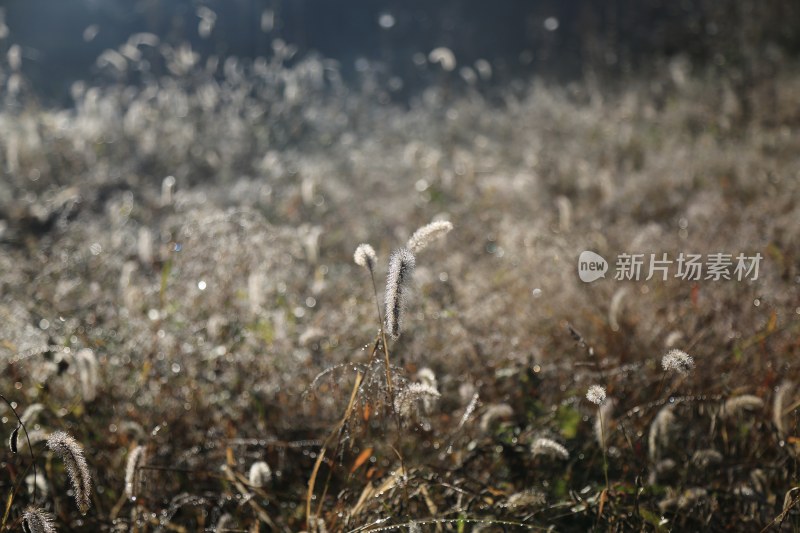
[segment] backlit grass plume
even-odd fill
[[[257,461],[251,465],[248,475],[248,480],[251,486],[259,488],[263,487],[269,484],[272,478],[272,471],[268,464],[264,461]]]
[[[686,375],[694,368],[695,364],[693,358],[687,354],[687,353],[677,349],[673,349],[666,353],[662,358],[661,364],[665,372],[675,372]]]
[[[429,385],[421,383],[412,383],[400,390],[395,399],[394,405],[396,412],[400,414],[401,418],[408,418],[412,416],[419,401],[430,401],[440,399],[440,392],[435,388]]]
[[[422,250],[435,240],[447,234],[453,227],[452,223],[448,221],[434,221],[420,228],[411,236],[406,245],[406,247],[411,253],[415,254]]]
[[[722,407],[720,414],[722,418],[731,419],[745,411],[756,411],[762,409],[764,406],[764,401],[757,396],[747,394],[738,396],[732,397],[725,401]]]
[[[129,499],[136,497],[139,491],[142,481],[140,469],[146,458],[146,446],[138,445],[129,452],[126,465],[125,478],[125,492]]]
[[[591,385],[587,391],[586,398],[592,403],[599,405],[603,403],[606,399],[606,392],[605,388],[599,385]]]
[[[72,436],[62,431],[58,431],[51,434],[47,441],[47,447],[55,453],[64,462],[75,496],[76,503],[81,513],[86,514],[90,506],[92,481],[82,447]]]
[[[392,338],[397,339],[401,330],[409,283],[415,267],[415,257],[406,247],[397,250],[391,255],[387,277],[385,299],[385,311],[386,331]]]
[[[54,525],[54,520],[51,514],[40,508],[31,506],[26,509],[23,514],[23,530],[32,533],[55,533],[56,529]]]
[[[668,404],[659,410],[650,426],[648,437],[648,453],[652,461],[658,461],[662,456],[664,451],[669,447],[676,420],[674,413],[674,404]]]
[[[375,251],[371,245],[364,243],[358,246],[354,254],[354,262],[359,266],[366,268],[371,272],[374,270],[375,265],[377,262],[377,256]]]
[[[569,459],[569,452],[563,445],[549,438],[539,437],[531,444],[531,452],[533,456],[544,456],[563,459]]]
[[[787,379],[776,388],[773,404],[773,421],[779,435],[783,438],[787,433],[786,416],[786,409],[791,405],[791,397],[794,391],[794,384]]]

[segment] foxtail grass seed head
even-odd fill
[[[481,418],[479,424],[480,429],[485,432],[491,429],[495,421],[509,419],[514,415],[513,409],[510,405],[503,403],[499,404],[493,404],[488,406]]]
[[[47,447],[52,451],[63,461],[73,488],[76,503],[81,513],[86,514],[90,506],[91,498],[92,482],[88,466],[85,459],[83,450],[79,443],[70,435],[62,431],[56,431],[50,435],[47,441]]]
[[[435,373],[431,369],[427,367],[423,367],[417,371],[416,379],[420,382],[429,385],[436,388],[438,384]]]
[[[92,402],[96,397],[98,382],[98,361],[92,349],[82,349],[75,354],[75,359],[81,385],[81,389],[84,402]]]
[[[628,287],[622,287],[615,292],[609,305],[608,317],[609,325],[613,331],[619,331],[620,329],[619,319],[624,305],[625,298],[628,293]]]
[[[443,70],[450,72],[454,70],[456,66],[456,58],[453,52],[449,48],[443,47],[437,47],[429,52],[428,57],[429,62],[439,64]]]
[[[408,250],[415,254],[427,247],[430,243],[446,234],[453,229],[453,225],[448,221],[434,221],[420,228],[411,236],[406,245]]]
[[[258,461],[251,465],[248,475],[248,479],[251,486],[261,488],[269,484],[272,478],[272,471],[268,464],[264,461]]]
[[[54,525],[54,520],[53,515],[40,508],[31,506],[26,508],[23,514],[23,531],[31,533],[55,533],[56,529]]]
[[[465,409],[460,420],[458,427],[459,428],[463,427],[470,419],[472,415],[477,407],[479,400],[479,395],[476,391],[472,397]]]
[[[549,438],[539,437],[531,444],[531,452],[533,456],[540,456],[540,455],[554,458],[569,459],[569,452],[563,445]]]
[[[650,427],[648,437],[648,451],[650,459],[657,462],[670,444],[673,429],[676,419],[674,412],[674,404],[669,404],[659,410]]]
[[[706,499],[708,495],[707,489],[698,487],[686,489],[678,499],[677,505],[679,509],[687,509]]]
[[[720,413],[723,418],[732,418],[745,411],[754,411],[762,409],[765,406],[763,400],[757,396],[753,395],[741,395],[727,399],[723,405]]]
[[[709,465],[721,463],[723,459],[723,455],[718,451],[714,449],[701,449],[703,450],[698,450],[692,455],[691,460],[692,464],[704,468],[709,466]]]
[[[35,403],[28,406],[20,417],[22,424],[28,426],[44,409],[44,405],[40,403]]]
[[[662,367],[665,372],[675,372],[686,375],[694,368],[695,364],[693,358],[687,354],[687,353],[677,349],[672,349],[663,356],[661,361]]]
[[[161,200],[162,206],[168,206],[172,204],[174,199],[174,193],[176,182],[176,178],[173,176],[167,176],[162,180]]]
[[[511,495],[503,502],[499,504],[500,507],[509,508],[517,508],[535,506],[540,506],[546,504],[546,499],[545,494],[538,490],[534,489],[529,489],[524,491],[515,493]]]
[[[606,398],[606,392],[605,388],[599,385],[593,385],[589,387],[586,396],[587,400],[594,404],[599,405],[603,403]]]
[[[418,382],[438,390],[438,383],[434,372],[429,368],[425,367],[418,370],[416,378]],[[422,401],[426,413],[431,411],[433,408],[433,404],[435,400],[429,398]]]
[[[512,509],[520,507],[539,507],[548,502],[543,492],[535,489],[529,489],[521,492],[516,492],[510,496],[505,502],[500,503],[500,507],[508,507]]]
[[[668,458],[656,462],[654,466],[648,475],[647,485],[654,485],[674,475],[677,464],[673,459]]]
[[[140,468],[144,464],[146,457],[146,446],[138,445],[129,452],[126,465],[125,478],[125,492],[129,499],[137,496],[140,487],[142,483],[142,474]]]
[[[439,398],[440,394],[437,389],[429,385],[421,383],[412,383],[400,390],[395,398],[394,406],[397,413],[403,418],[409,418],[414,414],[417,402],[422,401],[430,402]]]
[[[354,261],[356,265],[366,268],[372,272],[377,262],[377,256],[372,246],[363,242],[357,248],[354,254]]]
[[[791,403],[794,390],[794,384],[788,380],[783,382],[776,388],[773,403],[773,422],[779,434],[782,438],[786,436],[787,432],[786,421],[786,409]]]
[[[397,339],[400,334],[406,302],[409,283],[415,267],[415,257],[408,249],[402,248],[395,251],[390,258],[389,269],[386,283],[385,308],[386,331],[392,338]]]

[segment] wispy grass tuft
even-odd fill
[[[445,235],[454,228],[450,221],[434,221],[418,229],[408,240],[406,247],[411,253],[416,254],[428,246],[429,244]]]
[[[389,269],[386,282],[385,309],[386,332],[394,339],[399,338],[403,322],[409,283],[415,267],[415,257],[407,248],[402,248],[395,251],[390,258]]]
[[[128,498],[134,498],[138,495],[142,482],[142,473],[141,468],[146,459],[146,447],[142,445],[138,445],[129,452],[126,464],[125,477],[125,492]]]
[[[65,465],[74,493],[76,503],[81,513],[85,515],[89,509],[91,501],[92,480],[82,447],[72,436],[62,431],[56,431],[50,435],[47,441],[47,447],[62,459]]]
[[[23,529],[31,533],[54,533],[57,531],[54,524],[54,519],[53,515],[38,507],[31,506],[25,509],[23,516]]]

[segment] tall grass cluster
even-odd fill
[[[800,527],[798,453],[800,230],[800,73],[788,63],[744,92],[716,70],[693,69],[685,57],[666,62],[654,78],[606,87],[593,80],[562,86],[537,81],[484,90],[474,84],[430,86],[405,106],[387,103],[379,68],[365,68],[358,90],[345,86],[336,63],[315,57],[296,58],[290,46],[276,40],[271,59],[208,58],[140,34],[99,62],[110,82],[75,84],[73,108],[41,107],[19,72],[15,53],[0,61],[0,388],[10,404],[3,406],[5,528],[35,531],[493,531],[501,529],[742,531]],[[575,261],[585,249],[612,260],[619,253],[761,253],[765,260],[756,281],[579,281]],[[439,54],[427,69],[451,60]],[[146,69],[162,61],[163,74]]]

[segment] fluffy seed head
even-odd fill
[[[728,399],[724,403],[720,414],[724,418],[732,418],[734,417],[743,411],[755,411],[763,408],[764,404],[763,400],[757,396],[753,395],[740,395]]]
[[[415,254],[422,250],[435,240],[446,234],[453,229],[453,225],[448,221],[434,221],[418,229],[409,239],[406,246],[408,250]]]
[[[146,447],[138,445],[129,453],[126,465],[125,478],[125,492],[128,497],[132,498],[136,496],[142,482],[142,476],[140,468],[145,461],[146,455]]]
[[[264,461],[257,461],[251,465],[248,476],[248,479],[251,486],[259,488],[266,486],[271,481],[272,473],[268,464]]]
[[[661,456],[665,449],[669,447],[675,422],[674,408],[674,404],[668,404],[659,411],[650,426],[648,437],[648,452],[650,457],[653,461],[657,461]]]
[[[85,515],[90,506],[92,481],[82,448],[74,438],[65,432],[56,430],[47,440],[47,447],[57,455],[64,463],[75,494],[76,503],[81,513]]]
[[[696,451],[692,456],[691,461],[692,463],[700,467],[708,467],[709,465],[721,463],[723,459],[722,453],[714,449],[704,449]]]
[[[431,63],[438,63],[441,65],[442,69],[449,72],[454,70],[456,66],[456,58],[453,52],[449,48],[443,47],[437,47],[429,52],[428,59]]]
[[[787,433],[785,412],[787,408],[791,403],[791,397],[794,391],[794,384],[790,381],[783,381],[776,389],[773,401],[773,422],[780,436],[784,437]]]
[[[390,258],[389,269],[387,276],[385,302],[386,311],[385,316],[387,333],[394,339],[399,337],[401,328],[408,286],[415,267],[415,257],[408,249],[402,248],[395,251]]]
[[[586,394],[586,398],[591,402],[597,405],[601,404],[605,401],[606,397],[606,389],[599,385],[591,385]]]
[[[665,372],[677,372],[681,374],[688,374],[693,369],[695,364],[693,358],[687,354],[687,353],[677,349],[673,349],[666,353],[662,358],[661,364]]]
[[[41,508],[30,506],[23,512],[23,530],[28,531],[31,533],[55,533],[56,529],[54,525],[54,520],[52,515]]]
[[[401,418],[409,418],[413,413],[418,401],[432,402],[440,397],[440,393],[436,388],[426,384],[420,383],[412,383],[400,390],[395,398],[394,406],[396,411],[400,414]]]
[[[485,432],[488,431],[496,420],[509,419],[514,415],[513,409],[510,405],[503,403],[498,404],[493,404],[489,406],[481,417],[480,422],[480,429]]]
[[[707,490],[703,488],[688,488],[678,499],[677,505],[679,509],[686,509],[705,499],[708,494]]]
[[[435,373],[431,369],[427,367],[423,367],[417,371],[416,378],[421,383],[437,388],[438,384]]]
[[[372,246],[363,242],[357,248],[354,254],[354,261],[357,265],[373,271],[375,265],[377,261],[377,256]]]
[[[40,403],[35,403],[28,406],[25,410],[21,416],[21,420],[22,424],[28,426],[44,409],[44,405]]]
[[[506,501],[499,503],[500,507],[515,508],[521,507],[540,506],[546,504],[546,498],[544,493],[534,489],[530,489],[522,492],[515,493],[508,497]]]
[[[477,407],[479,399],[479,395],[476,391],[472,397],[465,409],[458,426],[460,428],[464,426],[469,420]]]
[[[98,382],[98,361],[92,349],[81,349],[75,356],[76,364],[81,384],[82,395],[84,402],[92,402],[96,397]]]
[[[551,439],[542,437],[536,439],[531,446],[531,451],[534,456],[541,455],[563,459],[569,459],[569,452],[563,445]]]

